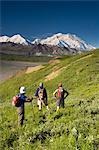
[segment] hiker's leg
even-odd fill
[[[18,125],[20,126],[21,125],[22,126],[23,125],[24,117],[24,108],[20,107],[18,109]]]
[[[57,110],[55,111],[59,111],[59,106],[57,106]]]
[[[46,107],[47,110],[49,110],[48,104],[46,99],[44,99],[44,103]]]
[[[39,107],[39,99],[37,97],[37,107]]]
[[[39,110],[43,109],[42,108],[42,104],[40,100],[38,100]]]
[[[48,104],[46,107],[47,110],[49,110]]]
[[[57,112],[59,110],[60,106],[60,102],[61,102],[59,98],[57,101]]]
[[[64,108],[64,99],[62,99],[61,102],[61,107]]]

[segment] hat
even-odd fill
[[[43,83],[40,83],[39,86],[41,88],[43,88]]]
[[[23,85],[20,89],[20,94],[25,94],[26,93],[26,89]]]

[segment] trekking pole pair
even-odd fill
[[[33,106],[33,102],[31,100],[31,105],[33,118],[34,118],[33,121],[35,121],[36,124],[35,117]]]

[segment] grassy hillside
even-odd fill
[[[45,67],[39,70],[29,74],[25,74],[23,73],[16,76],[1,84],[0,87],[0,132],[0,149],[9,150],[7,149],[22,150],[99,150],[99,50],[95,51],[89,52],[84,54],[73,56],[66,56],[51,62],[45,65]],[[37,87],[42,80],[48,92],[49,104],[50,109],[48,112],[45,107],[42,112],[38,112],[38,109],[36,105],[36,100],[33,100],[33,107],[30,103],[25,105],[26,110],[25,115],[26,119],[23,127],[18,129],[17,124],[17,115],[16,108],[11,106],[11,99],[18,91],[18,87],[23,85],[27,87],[27,95],[33,96],[35,91]],[[59,112],[56,112],[56,103],[52,96],[53,91],[56,89],[59,82],[62,82],[64,87],[69,93],[69,95],[65,101],[65,108],[63,109],[61,108]]]

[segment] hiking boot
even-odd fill
[[[49,110],[49,108],[50,107],[46,106],[47,110]]]
[[[57,106],[57,111],[56,109],[57,113],[59,110],[59,106]]]

